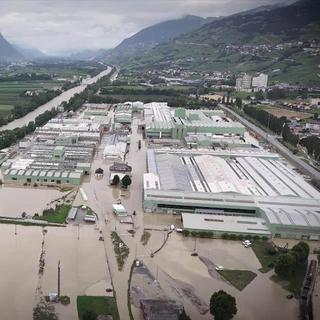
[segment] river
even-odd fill
[[[87,86],[96,82],[104,76],[110,74],[112,68],[108,66],[108,68],[97,75],[88,79],[84,79],[80,85],[65,91],[63,93],[44,104],[38,107],[38,108],[24,116],[11,122],[6,125],[0,127],[0,130],[11,130],[18,127],[22,127],[23,125],[27,125],[30,121],[34,121],[37,116],[43,113],[48,110],[58,107],[62,102],[68,102],[75,94],[80,93],[85,90]]]

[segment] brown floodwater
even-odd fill
[[[150,270],[158,270],[158,277],[160,284],[166,292],[180,292],[180,297],[178,293],[176,298],[182,300],[187,312],[193,319],[212,319],[209,313],[200,316],[199,310],[183,292],[184,286],[192,286],[194,290],[194,294],[209,305],[209,299],[212,293],[221,289],[226,291],[236,297],[238,312],[235,319],[244,319],[248,320],[261,319],[298,319],[298,302],[294,299],[290,300],[286,299],[287,292],[278,285],[269,279],[272,273],[263,274],[258,271],[260,265],[252,250],[244,248],[240,243],[231,241],[204,239],[198,240],[196,245],[197,251],[201,256],[205,256],[217,265],[219,264],[229,269],[251,270],[257,274],[257,277],[241,292],[217,277],[215,278],[211,277],[205,264],[201,262],[199,258],[190,255],[194,248],[194,240],[190,238],[185,238],[178,234],[172,234],[172,236],[164,247],[153,259],[145,258],[145,262]]]
[[[22,213],[25,212],[28,214],[33,215],[36,213],[40,213],[46,208],[48,203],[63,196],[63,193],[55,189],[26,188],[20,187],[12,187],[1,185],[0,188],[0,216],[11,217],[19,217],[20,219]]]
[[[46,295],[50,292],[57,292],[57,266],[59,259],[61,263],[61,294],[71,296],[71,302],[69,306],[56,305],[56,310],[60,319],[77,320],[76,297],[83,294],[100,295],[106,295],[105,289],[110,287],[110,278],[106,263],[105,252],[103,242],[98,241],[98,234],[93,225],[81,227],[79,241],[77,227],[69,226],[65,228],[46,228],[47,232],[44,237],[44,258],[45,264],[43,276],[39,277],[38,272],[42,238],[42,227],[31,227],[17,226],[17,235],[15,235],[15,229],[13,225],[0,225],[0,246],[1,254],[0,271],[2,275],[0,279],[0,298],[1,320],[25,320],[32,319],[32,310],[40,298],[36,292],[37,284],[41,286],[39,291]]]

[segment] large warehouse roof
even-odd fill
[[[208,154],[202,155],[189,155],[148,151],[148,171],[159,175],[162,190],[177,190],[216,193],[231,193],[247,195],[273,197],[277,197],[281,196],[299,198],[313,198],[320,199],[320,193],[310,185],[299,175],[279,160],[273,159],[266,159],[252,156],[220,157]]]

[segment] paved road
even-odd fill
[[[295,155],[288,149],[277,140],[278,136],[269,134],[265,131],[247,120],[229,108],[225,106],[220,104],[219,107],[233,115],[235,117],[246,126],[255,132],[262,137],[268,142],[274,146],[278,151],[280,153],[288,159],[298,168],[302,171],[309,175],[313,178],[320,179],[320,172],[315,169],[302,160],[302,159]]]

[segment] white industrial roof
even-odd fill
[[[182,213],[183,227],[187,229],[192,229],[209,231],[228,232],[242,233],[253,234],[261,234],[270,235],[271,233],[268,228],[264,219],[260,218],[252,217],[237,216],[214,214],[206,214],[186,213]]]

